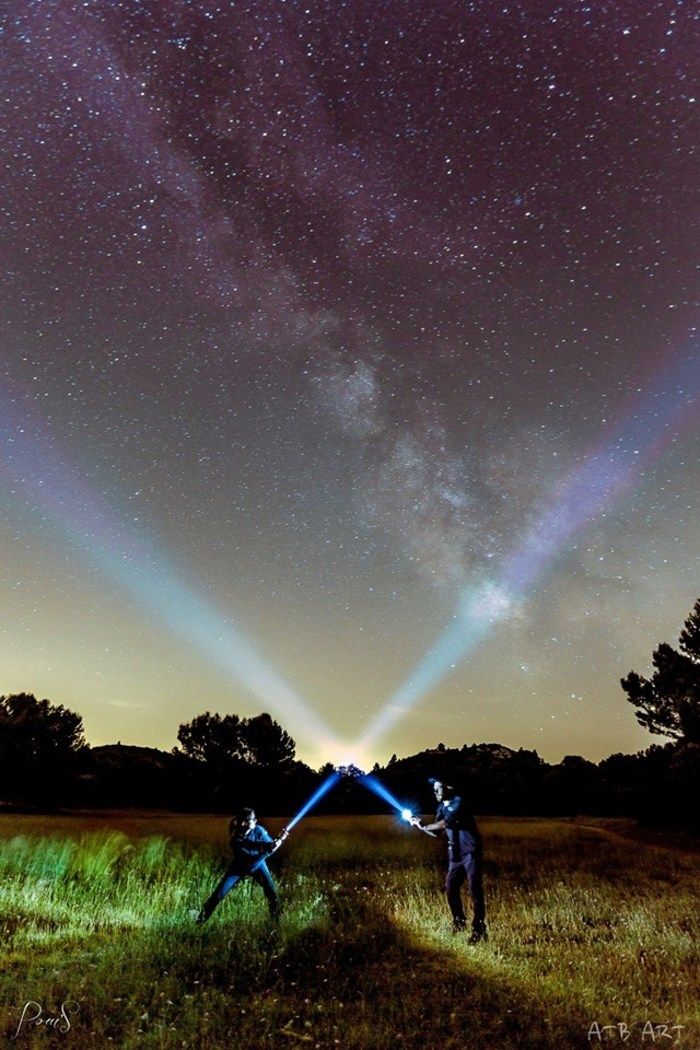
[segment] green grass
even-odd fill
[[[680,1045],[700,1048],[699,995],[693,948],[698,943],[696,853],[648,837],[624,821],[484,820],[489,941],[474,948],[451,936],[441,885],[440,845],[385,818],[313,818],[303,822],[274,861],[285,909],[279,928],[270,925],[261,891],[248,882],[236,888],[205,927],[194,927],[190,914],[210,891],[221,870],[226,820],[214,817],[110,814],[98,817],[0,817],[1,1033],[14,1046],[226,1047],[461,1048],[553,1050],[589,1046],[588,1026],[626,1021],[633,1037],[606,1045],[651,1046],[640,1030],[644,1022],[685,1025]],[[66,999],[80,1003],[68,1033],[28,1025],[12,1043],[24,1003],[31,999],[53,1014]]]

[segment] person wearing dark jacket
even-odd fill
[[[277,839],[273,839],[265,829],[257,823],[257,818],[253,809],[248,807],[243,809],[231,819],[229,827],[229,840],[232,853],[232,859],[226,871],[210,896],[202,907],[196,921],[201,924],[209,918],[217,906],[236,884],[248,875],[263,889],[272,918],[278,920],[280,912],[280,904],[276,886],[266,862],[266,857],[286,839],[288,833],[286,828]]]
[[[473,909],[472,930],[469,943],[475,944],[488,938],[485,920],[485,906],[482,881],[483,853],[482,840],[473,815],[469,814],[463,801],[453,787],[437,779],[431,781],[438,806],[434,823],[423,825],[419,818],[413,817],[412,822],[431,832],[445,830],[448,842],[449,862],[445,885],[446,898],[453,918],[453,932],[457,933],[466,930],[467,922],[461,895],[461,888],[466,880],[470,892]]]

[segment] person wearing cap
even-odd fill
[[[232,817],[229,826],[229,839],[233,857],[228,868],[210,896],[201,908],[196,920],[198,924],[204,923],[231,889],[245,877],[249,876],[263,889],[272,919],[276,921],[280,914],[280,903],[276,886],[266,862],[266,857],[278,847],[288,836],[288,830],[284,830],[277,839],[273,839],[264,827],[258,824],[253,808],[245,807]]]
[[[419,817],[413,817],[411,822],[429,832],[446,831],[448,843],[449,862],[445,885],[446,899],[452,915],[454,933],[466,931],[467,923],[461,893],[462,886],[467,883],[472,901],[473,915],[470,943],[475,944],[488,938],[485,917],[485,905],[482,881],[483,853],[482,839],[474,818],[466,809],[463,799],[452,786],[436,778],[430,779],[438,806],[434,823],[424,825]]]

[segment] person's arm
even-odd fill
[[[431,824],[424,824],[421,819],[417,817],[412,817],[411,822],[412,824],[424,830],[432,833],[437,831],[444,830],[446,827],[445,819],[437,820]]]
[[[442,819],[431,824],[421,825],[424,830],[431,832],[440,831],[446,829],[446,823],[444,819]]]
[[[286,839],[289,835],[289,831],[285,826],[274,840],[264,828],[260,829],[265,836],[262,841],[270,846],[270,851],[276,850]]]
[[[443,808],[441,805],[436,814],[436,820],[431,824],[424,824],[420,818],[416,817],[412,818],[411,823],[423,829],[424,830],[432,833],[446,829],[446,821],[442,816]]]
[[[463,811],[463,807],[462,798],[459,796],[455,796],[450,804],[450,813],[452,817],[455,817]]]
[[[272,838],[265,828],[257,824],[255,838],[249,841],[252,846],[254,851],[261,857],[273,852],[282,844],[290,833],[285,827],[277,838]]]

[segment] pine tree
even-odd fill
[[[655,649],[652,657],[654,672],[649,680],[632,671],[620,682],[629,700],[635,707],[638,722],[652,733],[666,736],[690,743],[700,743],[700,598],[685,623],[679,638],[679,652],[666,643],[662,643]]]

